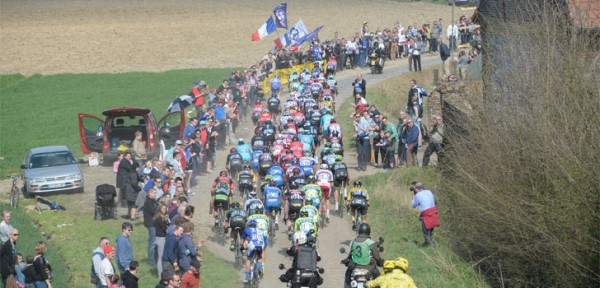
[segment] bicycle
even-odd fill
[[[234,234],[235,256],[235,262],[236,266],[239,266],[243,264],[244,256],[241,249],[242,247],[240,241],[241,228],[237,226],[234,230]]]
[[[17,182],[22,178],[18,176],[9,176],[6,178],[11,178],[12,180],[12,185],[11,189],[9,193],[9,202],[11,207],[16,208],[17,208],[19,200],[20,194],[19,189],[17,186]]]
[[[276,235],[275,231],[278,230],[278,225],[275,225],[275,212],[274,209],[270,215],[269,228],[268,235],[269,233],[269,243],[271,247],[273,247],[275,240]]]
[[[344,212],[346,200],[347,194],[347,189],[344,187],[343,191],[342,195],[339,195],[338,203],[338,207],[339,211],[338,211],[340,218],[343,218],[345,213],[349,211],[345,211]]]
[[[225,221],[225,217],[222,205],[220,204],[216,206],[217,212],[217,225],[215,225],[215,227],[218,231],[217,232],[219,235],[221,245],[224,245],[226,236],[225,233],[225,226],[224,228]]]
[[[250,279],[249,283],[247,283],[250,288],[258,288],[260,279],[258,264],[258,259],[257,255],[262,254],[262,249],[256,249],[253,254],[251,261],[250,272]]]

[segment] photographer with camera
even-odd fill
[[[414,197],[411,204],[411,208],[419,208],[420,213],[419,218],[422,223],[422,229],[424,236],[425,241],[423,247],[434,245],[436,245],[432,237],[432,233],[434,228],[440,225],[439,217],[437,211],[435,204],[434,194],[429,190],[424,189],[423,184],[418,182],[413,182],[409,190],[414,193]]]

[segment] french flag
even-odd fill
[[[255,32],[252,34],[251,39],[253,41],[259,41],[266,37],[270,34],[276,31],[276,25],[271,15],[268,20]]]

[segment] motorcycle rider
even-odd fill
[[[247,213],[243,210],[238,202],[234,202],[231,209],[227,211],[226,216],[225,228],[227,234],[227,229],[231,227],[230,238],[231,242],[230,246],[230,250],[234,252],[235,246],[235,238],[240,237],[245,227],[247,219]],[[238,234],[235,230],[236,228],[240,228]]]
[[[410,288],[417,288],[412,278],[407,273],[408,268],[409,264],[407,259],[400,257],[394,260],[386,260],[383,265],[384,271],[381,277],[370,281],[366,283],[366,288],[383,288],[387,287]]]
[[[353,269],[361,268],[370,271],[371,275],[371,279],[375,279],[380,276],[380,273],[376,266],[382,267],[385,261],[381,258],[377,242],[371,239],[370,235],[371,231],[369,224],[365,223],[361,223],[358,230],[358,235],[350,244],[350,252],[348,256],[342,263],[347,265],[347,267],[345,278],[345,287],[350,287],[351,276]]]
[[[288,255],[293,257],[292,267],[279,277],[280,281],[286,283],[293,280],[296,270],[307,271],[313,272],[313,276],[308,279],[301,279],[307,281],[302,285],[308,285],[308,287],[315,287],[323,283],[323,279],[317,271],[316,262],[320,261],[321,258],[316,248],[316,240],[313,236],[306,235],[303,231],[299,231],[293,234],[293,241],[292,245],[286,252]]]

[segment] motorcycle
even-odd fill
[[[344,285],[345,288],[365,288],[368,281],[372,279],[371,271],[363,268],[353,267],[350,278],[350,282],[349,286],[345,282]],[[355,266],[355,265],[349,258],[345,258],[340,263],[348,267]],[[383,237],[379,237],[377,244],[379,251],[382,252],[384,251],[384,247],[381,245],[385,242]],[[345,248],[341,247],[339,251],[343,254],[347,253],[346,252]]]
[[[378,50],[374,50],[370,53],[369,58],[369,65],[371,69],[371,73],[373,74],[377,74],[377,73],[381,74],[385,63],[385,59],[382,55]]]
[[[315,288],[319,286],[319,284],[314,284],[312,280],[317,278],[317,272],[320,276],[324,273],[324,269],[318,266],[317,269],[313,271],[305,269],[304,270],[296,269],[293,273],[292,279],[287,282],[287,287],[296,288]],[[279,267],[280,270],[287,270],[284,264],[280,264]]]

